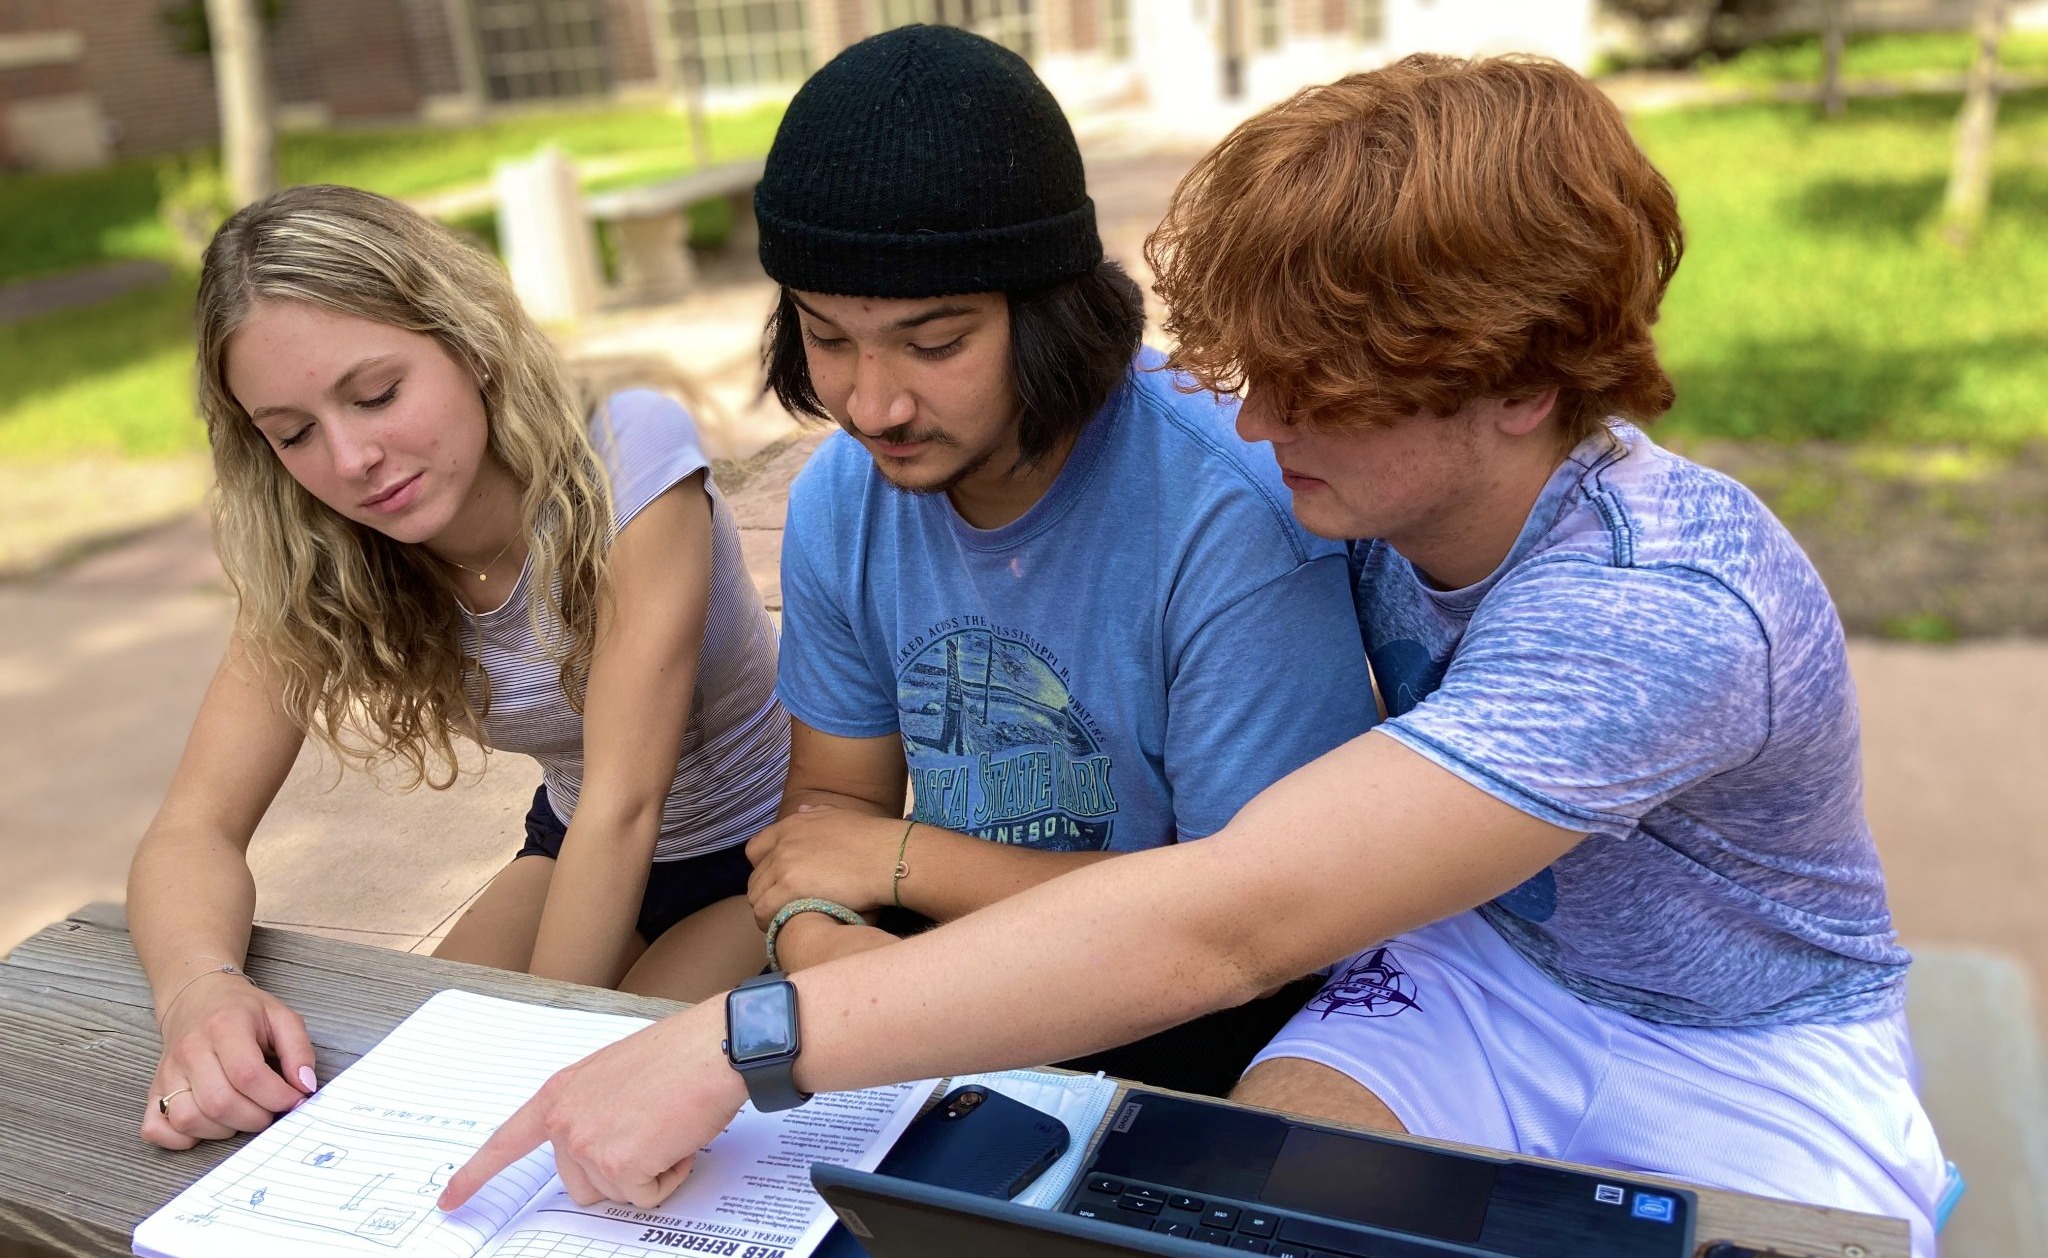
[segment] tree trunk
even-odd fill
[[[1954,163],[1943,210],[1942,235],[1957,248],[1968,248],[1982,224],[1990,201],[1997,101],[1998,50],[2005,20],[2006,0],[1979,0],[1974,26],[1977,48],[1957,126]]]
[[[1846,103],[1841,64],[1845,45],[1847,0],[1822,0],[1823,32],[1823,67],[1820,94],[1821,109],[1826,116],[1837,117],[1844,112]]]
[[[707,169],[710,161],[704,101],[704,77],[695,0],[657,0],[650,7],[655,33],[655,46],[663,85],[669,89],[679,111],[685,116],[694,169]]]
[[[206,0],[220,123],[224,171],[233,208],[239,208],[270,194],[276,187],[274,148],[275,142],[263,32],[255,0]]]

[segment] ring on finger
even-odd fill
[[[156,1103],[160,1116],[168,1118],[169,1106],[171,1101],[177,1097],[193,1090],[188,1086],[184,1086],[162,1095],[157,1098]]]

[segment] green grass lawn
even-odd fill
[[[474,126],[356,129],[288,134],[280,138],[278,162],[282,183],[330,182],[357,185],[401,198],[487,180],[496,160],[527,154],[550,142],[575,157],[616,157],[648,179],[690,168],[687,132],[682,118],[662,108],[633,108],[523,115]],[[97,171],[0,175],[0,283],[115,259],[170,256],[175,244],[157,212],[162,178],[181,158],[131,159]],[[780,117],[780,106],[712,116],[706,124],[712,161],[765,153]]]
[[[1933,239],[1931,229],[1945,187],[1956,101],[1943,96],[1855,102],[1843,120],[1822,121],[1806,106],[1747,106],[1647,114],[1632,120],[1640,139],[1677,188],[1687,231],[1687,254],[1667,300],[1658,338],[1680,400],[1659,431],[1703,436],[1963,444],[2006,450],[2048,435],[2048,177],[2048,91],[2007,97],[1999,118],[1997,175],[1991,219],[1975,251],[1960,257]]]
[[[154,456],[203,449],[203,434],[191,408],[190,300],[195,278],[182,264],[172,280],[104,304],[0,328],[0,455],[0,460],[16,461],[89,455]],[[553,142],[577,158],[608,158],[603,183],[647,182],[692,168],[684,120],[663,109],[637,108],[522,116],[470,127],[352,130],[286,135],[280,142],[281,181],[350,183],[405,198],[486,180],[495,162]],[[176,258],[176,245],[158,213],[161,171],[185,158],[128,161],[96,172],[0,176],[0,282],[122,258]],[[782,109],[772,105],[708,119],[710,158],[719,162],[766,152]],[[701,208],[699,234],[721,231],[723,205]],[[488,236],[493,223],[487,216],[459,224]]]
[[[196,276],[180,271],[170,280],[94,306],[0,327],[0,361],[9,365],[0,375],[0,462],[92,455],[115,455],[144,458],[204,449],[204,433],[193,406],[191,308]]]
[[[1975,252],[1959,257],[1933,240],[1931,227],[1944,188],[1956,102],[1952,96],[1856,101],[1843,121],[1820,121],[1807,105],[1759,105],[1644,114],[1633,121],[1644,144],[1677,186],[1688,232],[1688,252],[1666,304],[1658,336],[1681,399],[1658,429],[1675,437],[1825,439],[1882,445],[1951,444],[1997,453],[2048,436],[2048,173],[2048,91],[2013,95],[2002,104],[1993,217]],[[95,308],[0,329],[0,460],[115,454],[141,457],[200,448],[202,437],[189,400],[188,272],[163,285]],[[354,179],[397,192],[470,181],[487,171],[495,145],[520,153],[540,142],[548,124],[532,118],[462,132],[352,133],[294,138],[288,177]],[[632,174],[655,178],[686,165],[679,121],[658,112],[617,111],[563,119],[560,143],[581,153],[628,153]],[[719,158],[765,150],[774,126],[773,110],[721,121],[714,131]],[[90,197],[63,199],[80,235],[100,221],[120,247],[155,255],[140,217],[91,219]],[[35,178],[0,178],[0,217],[15,235],[9,201]],[[103,195],[112,200],[126,174],[101,172]]]
[[[1850,37],[1845,44],[1842,67],[1844,79],[1907,79],[1934,74],[1962,74],[1973,62],[1977,46],[1969,32],[1958,32],[1878,33]],[[1762,85],[1783,82],[1818,82],[1822,72],[1822,51],[1818,36],[1806,35],[1752,47],[1724,62],[1702,67],[1708,79],[1726,83]],[[2001,39],[2000,65],[2009,72],[2048,73],[2048,31],[2012,31]]]

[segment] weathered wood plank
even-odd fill
[[[92,906],[28,939],[0,964],[0,1234],[76,1255],[125,1255],[134,1224],[240,1146],[240,1140],[207,1144],[188,1152],[172,1153],[143,1144],[135,1133],[160,1047],[149,996],[117,906]],[[567,1007],[659,1017],[678,1005],[260,927],[251,938],[250,975],[305,1014],[323,1081],[341,1071],[434,992],[450,987]],[[1793,1252],[1907,1258],[1907,1234],[1902,1222],[1712,1190],[1700,1190],[1700,1237],[1740,1239]]]
[[[134,1224],[234,1151],[243,1140],[212,1143],[174,1154],[141,1143],[136,1132],[160,1048],[150,995],[117,907],[92,906],[26,940],[0,966],[0,1130],[10,1134],[0,1141],[0,1233],[73,1254],[127,1254]],[[323,1082],[347,1067],[434,992],[450,987],[563,1006],[659,1018],[675,1004],[259,927],[252,936],[248,966],[251,977],[304,1014]]]

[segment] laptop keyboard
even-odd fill
[[[1089,1173],[1065,1207],[1067,1213],[1273,1258],[1435,1258],[1480,1252],[1472,1249],[1381,1235],[1311,1217],[1276,1211],[1266,1206],[1213,1197],[1196,1197],[1167,1187]]]

